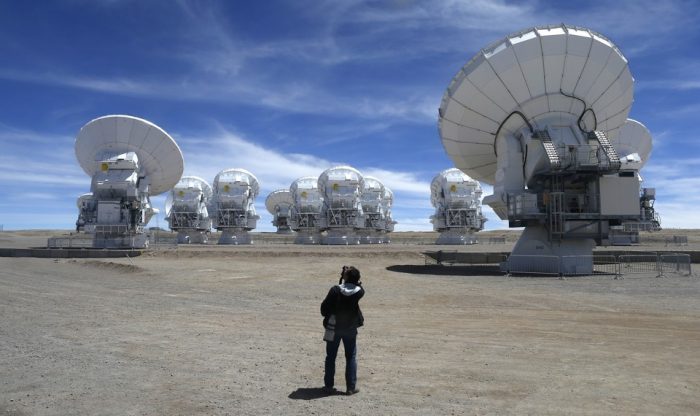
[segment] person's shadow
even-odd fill
[[[314,387],[315,388],[299,388],[293,392],[288,396],[290,399],[299,400],[312,400],[330,396],[338,395],[342,395],[342,392],[338,391],[330,392],[326,392],[323,388],[319,387],[318,388]]]

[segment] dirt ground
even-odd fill
[[[565,278],[505,277],[490,267],[426,267],[420,252],[424,247],[409,244],[377,247],[280,246],[271,244],[254,247],[184,247],[158,250],[130,259],[62,259],[0,258],[0,415],[368,415],[555,414],[588,415],[633,414],[700,415],[700,279],[695,269],[692,276],[632,274],[618,281],[609,276]],[[358,336],[358,395],[321,395],[324,349],[319,305],[344,263],[360,268],[367,294],[361,303],[366,321]],[[339,354],[336,386],[344,389],[344,358]]]

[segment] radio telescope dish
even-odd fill
[[[76,232],[85,231],[85,226],[91,227],[92,225],[96,223],[97,207],[97,202],[91,192],[80,195],[76,202],[77,207],[79,211],[79,217],[76,223]]]
[[[184,176],[170,191],[166,200],[165,210],[166,218],[171,229],[178,232],[177,242],[186,244],[193,243],[206,244],[212,224],[208,209],[213,193],[211,186],[202,178],[194,176]]]
[[[385,186],[385,193],[382,204],[384,213],[385,223],[386,228],[383,237],[383,243],[390,243],[390,239],[387,233],[393,232],[395,225],[397,222],[393,220],[392,213],[392,208],[394,200],[393,193],[390,188]]]
[[[647,128],[641,123],[632,119],[628,119],[620,131],[620,134],[611,143],[621,157],[621,171],[634,174],[641,183],[642,179],[638,172],[642,169],[647,161],[652,149],[652,137]],[[611,225],[608,239],[611,245],[630,245],[639,243],[639,231],[656,231],[660,229],[660,217],[654,208],[655,188],[642,188],[639,200],[640,218],[636,220],[627,220],[619,225]]]
[[[182,174],[184,164],[181,151],[173,139],[162,129],[149,121],[126,115],[109,115],[92,120],[82,127],[75,140],[75,153],[81,167],[92,179],[91,196],[84,195],[79,198],[79,217],[76,223],[77,230],[93,234],[93,246],[106,248],[115,247],[141,248],[149,245],[144,229],[151,217],[159,211],[151,206],[150,196],[165,192],[178,182]]]
[[[292,232],[289,222],[292,207],[294,204],[291,191],[287,189],[282,189],[271,192],[266,199],[265,205],[269,213],[273,215],[273,219],[272,223],[277,229],[277,234],[288,234]]]
[[[256,227],[258,216],[255,209],[254,202],[260,191],[260,187],[257,178],[246,169],[225,169],[215,176],[213,186],[213,200],[212,205],[215,211],[214,222],[214,227],[223,232],[217,244],[253,244],[248,232]]]
[[[88,123],[80,130],[75,143],[75,153],[80,165],[87,175],[91,177],[101,169],[101,161],[117,155],[132,152],[137,154],[142,176],[146,176],[150,183],[149,188],[149,195],[157,195],[165,192],[172,188],[178,181],[183,173],[184,163],[183,156],[176,142],[162,129],[149,121],[128,115],[108,115],[93,120]]]
[[[386,232],[386,224],[385,211],[383,205],[385,203],[386,189],[379,179],[369,176],[364,176],[364,185],[361,195],[361,201],[364,218],[364,226],[356,231],[360,239],[360,244],[376,244],[384,242],[384,235]]]
[[[626,121],[633,99],[633,79],[626,59],[610,40],[589,29],[565,25],[530,28],[505,37],[477,53],[454,77],[443,97],[439,112],[439,129],[443,145],[456,167],[475,179],[493,185],[494,194],[484,198],[484,203],[489,205],[501,219],[508,219],[511,227],[526,227],[503,269],[514,272],[592,273],[591,253],[595,244],[606,244],[609,226],[639,217],[639,184],[635,174],[620,174],[621,160],[611,142],[617,139]]]
[[[624,164],[639,170],[645,165],[650,155],[652,148],[652,138],[648,129],[641,123],[633,119],[627,119],[616,138],[610,141],[616,150]]]
[[[434,230],[441,233],[435,244],[455,245],[477,244],[477,239],[474,233],[483,229],[486,218],[482,215],[481,206],[481,198],[482,192],[480,184],[458,169],[452,168],[443,171],[434,177],[431,183],[431,202],[435,209],[435,213],[430,217],[433,224]]]
[[[321,228],[322,220],[323,198],[318,189],[318,177],[306,176],[296,180],[291,184],[290,189],[293,201],[293,205],[291,209],[290,226],[292,230],[298,232],[294,244],[318,244],[321,240]]]
[[[324,222],[321,227],[328,232],[323,243],[331,245],[342,245],[359,244],[359,237],[356,232],[357,229],[364,227],[364,219],[361,201],[361,194],[364,187],[364,180],[362,174],[355,168],[345,165],[328,168],[318,177],[318,188],[324,200],[323,209],[323,216]]]
[[[77,208],[80,209],[86,201],[88,201],[92,199],[92,193],[85,193],[81,195],[80,195],[76,202]]]
[[[567,127],[581,125],[588,130],[603,130],[609,138],[614,138],[622,127],[632,104],[633,80],[627,61],[610,40],[588,29],[563,25],[532,28],[507,36],[481,51],[466,64],[453,79],[443,97],[440,109],[439,129],[445,149],[460,169],[475,179],[492,185],[496,183],[497,159],[497,140],[503,137],[516,134],[530,125],[534,130],[552,126],[550,134],[564,138],[565,133],[553,128],[559,124]]]

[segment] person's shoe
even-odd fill
[[[353,395],[360,392],[359,388],[354,387],[352,388],[348,388],[346,392],[346,395]]]
[[[323,393],[331,395],[336,394],[339,392],[333,387],[324,386],[322,389]]]

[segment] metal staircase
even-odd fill
[[[539,139],[542,144],[550,164],[550,168],[553,170],[559,170],[561,167],[561,160],[552,141],[551,137],[547,130],[540,130],[533,133],[533,138]]]
[[[605,132],[597,130],[589,133],[588,139],[591,140],[595,139],[599,143],[601,148],[607,157],[609,161],[609,166],[610,170],[614,171],[618,171],[620,169],[621,163],[619,156],[610,142]]]

